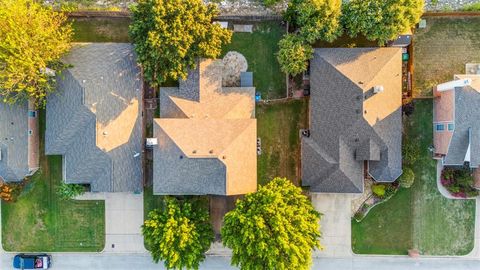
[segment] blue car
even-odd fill
[[[46,254],[32,255],[34,254],[19,254],[14,257],[13,263],[13,267],[16,269],[47,269],[51,267],[51,256]]]

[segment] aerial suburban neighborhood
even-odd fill
[[[0,269],[296,269],[374,270],[381,269],[480,269],[480,0],[7,0],[0,0]]]

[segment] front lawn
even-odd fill
[[[253,33],[233,33],[232,42],[222,48],[222,58],[228,51],[238,51],[246,57],[248,64],[248,71],[253,71],[254,83],[257,92],[261,92],[263,99],[272,99],[286,97],[286,79],[285,75],[281,70],[275,55],[278,50],[278,42],[286,31],[284,27],[280,26],[278,22],[270,22],[266,23],[260,23],[255,25]]]
[[[47,156],[41,155],[41,169],[33,176],[16,202],[12,203],[2,203],[1,207],[2,233],[2,240],[3,248],[8,251],[39,252],[88,252],[99,252],[103,250],[105,241],[105,208],[104,201],[62,201],[55,191],[62,180],[62,161],[61,156]],[[41,137],[41,153],[44,153],[43,146],[43,137],[45,126],[45,114],[43,111],[40,115]]]
[[[257,165],[258,184],[264,184],[275,177],[286,177],[291,180],[297,185],[299,184],[300,144],[299,130],[308,127],[308,102],[305,98],[301,100],[295,100],[274,104],[267,104],[257,105],[256,109],[257,127],[257,135],[261,140],[262,155],[258,156]]]
[[[405,133],[404,140],[416,140],[420,147],[420,156],[412,167],[415,174],[415,182],[410,189],[402,189],[390,200],[372,209],[361,223],[352,222],[352,248],[355,253],[362,254],[407,254],[407,250],[413,248],[418,249],[423,255],[466,255],[472,250],[474,243],[475,215],[475,200],[453,200],[443,197],[438,191],[436,181],[436,164],[427,148],[432,144],[432,100],[416,100],[415,105],[415,111],[404,123]]]
[[[414,96],[420,96],[431,95],[432,87],[436,85],[453,79],[453,74],[465,74],[465,63],[480,63],[480,17],[450,18],[426,17],[427,25],[427,29],[416,29],[414,40]]]

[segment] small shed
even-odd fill
[[[240,82],[240,86],[243,87],[253,87],[253,73],[251,72],[243,72],[241,73]]]

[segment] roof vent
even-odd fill
[[[214,154],[212,153],[215,151],[211,150],[209,152],[210,154]]]
[[[195,154],[198,152],[195,150],[193,150],[192,153]]]
[[[105,130],[102,134],[104,135],[102,136],[107,136],[108,134],[107,130],[106,132]]]
[[[373,91],[375,94],[378,93],[383,92],[384,90],[384,89],[383,85],[377,85],[375,86],[374,87]]]
[[[226,158],[225,154],[223,157],[222,155],[222,159],[226,159]]]
[[[362,85],[363,83],[363,81],[359,81],[358,84]]]

